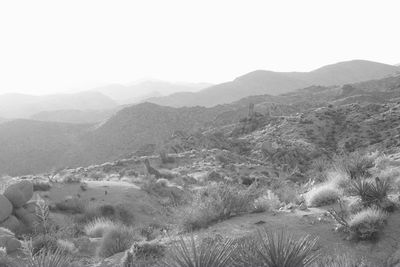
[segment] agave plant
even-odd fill
[[[234,266],[232,259],[237,250],[238,244],[234,241],[229,239],[218,242],[201,242],[201,244],[197,245],[194,237],[192,235],[190,239],[188,242],[181,236],[178,241],[174,243],[172,251],[164,264],[169,267],[229,267]]]
[[[246,266],[275,267],[301,267],[310,266],[319,256],[315,249],[318,238],[313,238],[307,235],[298,239],[291,235],[290,235],[283,231],[276,233],[272,233],[265,229],[263,231],[259,230],[257,241],[258,245],[254,246],[256,250],[255,258]]]

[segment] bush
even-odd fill
[[[143,241],[145,242],[138,242],[133,244],[130,250],[126,251],[124,256],[121,260],[122,267],[135,267],[156,266],[160,266],[160,260],[164,257],[166,249],[164,245],[153,242],[149,242]]]
[[[254,200],[259,196],[250,188],[234,185],[221,184],[209,185],[196,194],[191,204],[178,210],[179,213],[178,218],[182,218],[181,225],[185,231],[190,231],[206,227],[219,220],[226,219],[234,215],[246,212],[250,212],[254,210]]]
[[[321,185],[312,189],[307,193],[306,198],[309,206],[313,206],[318,207],[332,204],[336,202],[339,198],[340,194],[338,189],[332,184],[328,183],[328,184]]]
[[[258,231],[258,238],[248,238],[244,241],[241,242],[240,252],[236,257],[236,262],[240,263],[243,266],[256,266],[279,267],[299,267],[310,266],[320,255],[315,251],[317,240],[317,238],[313,238],[307,235],[298,239],[282,231],[278,233],[272,233],[265,229]]]
[[[97,256],[105,258],[109,257],[117,253],[122,252],[130,248],[135,240],[134,233],[132,229],[124,226],[109,229],[104,233],[97,251]]]
[[[46,235],[39,235],[35,237],[32,241],[32,251],[33,255],[35,255],[41,251],[45,250],[46,251],[51,252],[55,252],[57,249],[57,238],[51,235]]]
[[[173,245],[172,251],[169,254],[164,264],[169,267],[230,267],[234,265],[233,261],[233,256],[236,252],[238,247],[237,243],[231,240],[227,240],[222,242],[201,242],[201,244],[197,245],[193,236],[192,235],[189,241],[185,241],[183,237],[180,237]]]
[[[349,227],[354,237],[363,240],[367,240],[376,239],[378,234],[380,230],[383,226],[386,220],[387,214],[381,210],[376,208],[368,208],[361,211],[354,215],[349,222]]]
[[[33,180],[33,189],[35,192],[38,191],[49,191],[51,188],[51,186],[49,182],[48,181],[38,180]]]
[[[98,218],[97,218],[90,222],[85,225],[84,230],[84,231],[86,235],[94,238],[98,237],[102,237],[107,230],[114,228],[120,227],[121,225],[107,218],[102,217]]]
[[[320,259],[311,266],[316,267],[321,267],[319,266],[328,267],[372,267],[377,266],[368,262],[364,259],[357,258],[353,255],[349,254],[342,254],[344,255],[334,256],[336,257],[328,256],[324,257]]]
[[[336,156],[334,164],[335,168],[339,171],[347,173],[350,177],[352,179],[363,177],[370,177],[371,175],[369,171],[374,165],[375,157],[372,155],[364,155],[359,152],[355,152],[350,154],[342,156]]]
[[[106,218],[118,222],[129,225],[133,222],[134,218],[133,214],[128,210],[121,204],[115,205],[106,204],[104,205],[87,205],[82,215],[76,218],[76,222],[85,224],[90,222],[98,218]]]
[[[66,212],[82,214],[83,213],[86,211],[87,203],[81,199],[77,198],[70,198],[63,201],[59,202],[58,201],[55,205],[56,209]]]

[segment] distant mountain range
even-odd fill
[[[286,93],[301,88],[314,85],[331,86],[382,78],[386,76],[395,74],[400,72],[400,67],[385,64],[362,60],[353,60],[325,66],[310,72],[277,72],[260,70],[249,73],[239,77],[232,81],[212,86],[197,92],[181,92],[162,97],[149,98],[147,101],[161,105],[174,107],[191,106],[204,106],[208,107],[232,102],[248,96],[265,94],[276,95]]]
[[[8,94],[0,95],[0,117],[7,118],[29,118],[35,114],[45,111],[74,110],[102,110],[115,108],[117,104],[114,100],[98,92],[90,92],[83,92],[71,94],[63,94],[45,95],[39,96],[23,94]]]
[[[132,104],[141,102],[146,99],[152,97],[156,97],[163,96],[177,92],[185,91],[190,92],[194,92],[211,86],[213,84],[205,83],[196,83],[170,82],[154,80],[148,80],[140,82],[129,85],[113,84],[93,89],[93,91],[99,92],[111,98],[118,103],[122,105],[125,104]]]

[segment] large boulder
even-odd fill
[[[12,204],[4,195],[0,194],[0,223],[7,219],[11,214],[12,212]]]
[[[32,182],[28,181],[19,181],[19,182],[12,184],[5,190],[4,195],[4,196],[8,198],[15,208],[17,208],[21,207],[30,200],[33,196],[33,186]]]
[[[17,232],[20,231],[22,226],[20,222],[14,215],[10,215],[6,220],[1,223],[0,222],[0,227],[5,228],[13,232]]]
[[[26,209],[22,207],[20,208],[14,209],[14,213],[15,215],[25,226],[32,227],[36,226],[39,221],[38,222],[38,218],[34,212],[31,212]]]
[[[21,242],[15,237],[14,233],[7,229],[3,228],[0,227],[0,247],[5,247],[7,251],[7,253],[11,253],[16,251],[21,248]]]

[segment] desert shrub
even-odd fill
[[[307,201],[309,206],[313,206],[318,207],[332,204],[336,202],[339,198],[340,197],[340,193],[338,189],[333,185],[329,183],[327,184],[326,184],[315,187],[308,192],[306,196]]]
[[[31,247],[32,246],[31,251],[32,249],[32,254],[35,255],[41,251],[45,250],[46,251],[51,252],[55,252],[57,249],[57,239],[55,236],[46,234],[45,235],[43,234],[44,235],[39,235],[33,238]]]
[[[376,266],[362,258],[358,258],[351,254],[343,254],[331,257],[333,256],[328,256],[322,257],[315,262],[312,266],[315,267],[321,267],[319,266],[328,267],[372,267]]]
[[[358,179],[351,182],[350,192],[354,195],[360,197],[362,202],[365,207],[369,207],[373,205],[376,205],[380,207],[386,206],[389,201],[387,197],[391,186],[387,180],[381,180],[377,177],[374,181]]]
[[[182,236],[173,244],[171,252],[169,253],[165,262],[165,266],[172,267],[229,267],[234,265],[233,261],[233,256],[236,252],[238,247],[237,243],[230,239],[220,242],[200,242],[200,244],[196,244],[195,238],[191,236],[190,240],[186,241]]]
[[[380,170],[384,170],[389,168],[392,167],[396,167],[400,165],[399,162],[394,160],[390,158],[386,155],[383,154],[383,155],[378,156],[375,160],[375,167]]]
[[[334,166],[336,170],[347,173],[350,177],[352,179],[363,177],[369,177],[372,175],[368,170],[374,166],[375,157],[372,155],[361,154],[360,152],[356,152],[341,156],[335,156]]]
[[[123,226],[119,226],[121,227],[117,227],[109,229],[105,232],[101,240],[100,245],[97,250],[97,256],[105,258],[109,257],[117,253],[122,252],[128,249],[132,245],[135,240],[134,232],[131,228]]]
[[[125,252],[124,256],[121,260],[122,267],[135,267],[156,266],[160,266],[161,262],[159,261],[165,256],[166,249],[165,245],[153,242],[149,242],[143,241],[145,242],[135,242],[130,249]]]
[[[286,181],[276,181],[271,187],[272,192],[277,195],[280,201],[286,203],[286,204],[291,203],[295,203],[299,201],[300,199],[298,192],[292,183],[290,186]]]
[[[359,212],[352,217],[349,222],[349,227],[354,237],[363,240],[369,240],[377,238],[378,233],[383,226],[386,220],[387,214],[381,210],[376,208],[368,208]]]
[[[35,179],[34,181],[33,179],[33,190],[36,191],[49,191],[51,188],[51,184],[47,181],[39,180]]]
[[[113,228],[120,227],[120,224],[117,223],[107,218],[101,217],[95,219],[84,226],[84,231],[87,236],[94,237],[102,237],[106,231]]]
[[[345,172],[338,170],[331,170],[327,172],[326,177],[327,183],[332,184],[337,188],[345,191],[347,190],[350,184],[351,180],[349,175]]]
[[[253,212],[258,212],[271,211],[279,208],[281,202],[276,194],[275,195],[272,191],[268,190],[267,192],[268,193],[261,196],[254,200],[254,208]]]
[[[120,222],[124,224],[128,225],[132,223],[134,219],[134,214],[121,204],[114,205],[108,204],[102,205],[87,205],[82,215],[75,218],[76,223],[85,224],[98,218],[107,218],[116,222]]]
[[[302,267],[309,266],[320,256],[316,251],[317,238],[313,238],[307,235],[300,238],[296,238],[283,231],[276,233],[272,233],[265,228],[263,230],[259,230],[257,237],[249,237],[242,241],[241,239],[239,252],[235,257],[235,261],[241,265],[239,266],[255,266],[278,267]]]
[[[60,211],[68,212],[73,213],[83,213],[86,211],[87,203],[81,199],[77,198],[69,198],[59,202],[55,203],[55,208]]]
[[[63,175],[61,182],[64,183],[77,183],[81,182],[81,178],[82,179],[80,176],[72,174],[68,174],[64,176]]]
[[[246,212],[252,212],[254,208],[254,201],[259,195],[251,189],[237,185],[228,185],[220,183],[221,184],[212,184],[201,190],[195,195],[191,204],[179,209],[179,218],[182,218],[181,225],[185,231],[189,231],[206,227],[219,220],[226,219],[234,215]]]

